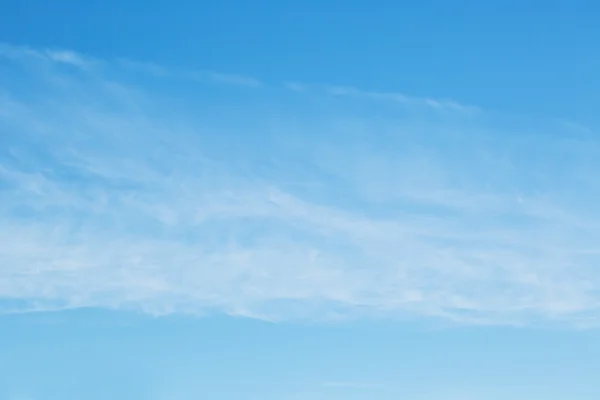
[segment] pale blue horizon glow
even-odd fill
[[[417,91],[381,90],[381,82],[308,80],[290,68],[259,74],[251,62],[219,69],[216,63],[145,57],[134,50],[112,54],[104,48],[20,40],[15,33],[0,45],[0,339],[0,400],[87,398],[142,399],[392,399],[443,400],[597,398],[600,388],[592,374],[600,364],[597,330],[600,325],[600,208],[600,144],[596,120],[581,107],[556,114],[555,106],[512,109],[474,92],[438,97]]]

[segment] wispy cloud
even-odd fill
[[[463,105],[450,100],[438,100],[425,98],[419,99],[401,94],[397,93],[381,92],[368,91],[360,90],[354,87],[344,86],[330,86],[328,85],[324,87],[324,92],[334,96],[340,96],[356,98],[364,98],[372,100],[391,102],[407,105],[415,104],[422,106],[427,106],[442,110],[447,110],[455,112],[459,112],[474,113],[479,111],[478,107]],[[297,90],[298,86],[292,86]]]
[[[246,75],[219,71],[167,67],[153,62],[142,61],[120,58],[115,60],[103,61],[68,50],[56,50],[50,49],[38,50],[22,46],[13,46],[0,43],[0,56],[21,60],[25,58],[41,60],[73,65],[84,69],[106,67],[119,68],[156,77],[182,79],[199,83],[212,83],[258,89],[269,86],[260,79]],[[461,104],[452,100],[421,98],[393,92],[370,91],[350,86],[342,86],[324,85],[296,82],[285,82],[273,86],[299,93],[313,93],[323,96],[343,97],[396,104],[403,106],[429,107],[434,109],[471,114],[481,111],[477,106]]]
[[[152,313],[201,313],[215,311],[275,320],[411,316],[442,317],[465,323],[527,323],[542,321],[594,325],[598,320],[600,277],[598,270],[600,225],[597,207],[600,186],[593,172],[600,167],[600,141],[589,135],[584,137],[563,124],[522,124],[467,112],[443,102],[421,102],[398,96],[395,109],[377,108],[380,94],[365,94],[375,102],[357,114],[350,98],[361,94],[356,89],[314,91],[317,95],[336,99],[325,104],[309,95],[287,102],[294,92],[261,92],[261,102],[226,92],[213,102],[214,91],[186,91],[166,80],[142,79],[125,74],[128,67],[166,78],[185,75],[157,65],[99,61],[69,52],[50,52],[3,46],[0,105],[0,297],[4,298],[0,313],[75,307],[137,308]],[[93,65],[80,74],[61,65]],[[28,68],[33,63],[47,63],[44,68]]]
[[[251,88],[260,88],[266,85],[258,79],[246,75],[202,70],[190,70],[174,68],[170,68],[149,62],[142,62],[125,59],[119,59],[116,63],[119,67],[141,73],[163,78],[168,77],[193,81],[200,83],[214,83]]]
[[[57,50],[47,50],[45,53],[51,60],[56,62],[74,65],[78,67],[86,67],[90,62],[76,53],[71,51]]]
[[[257,88],[262,86],[264,84],[257,79],[241,75],[229,74],[214,72],[208,72],[204,73],[196,73],[192,75],[193,78],[202,80],[206,75],[210,80],[226,84],[244,86]]]
[[[62,64],[69,64],[81,68],[88,68],[99,61],[68,50],[54,49],[47,49],[39,50],[24,46],[14,46],[3,43],[0,43],[0,57],[11,59],[15,61],[24,61],[28,59],[39,62],[42,61],[52,62]]]

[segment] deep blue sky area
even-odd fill
[[[598,51],[600,3],[592,1],[404,1],[332,1],[218,0],[197,1],[133,0],[81,1],[3,0],[0,16],[0,39],[7,42],[34,46],[67,48],[101,57],[124,57],[170,65],[179,65],[246,74],[269,80],[352,85],[367,90],[399,92],[420,97],[446,98],[504,112],[537,116],[562,118],[597,127],[596,106],[600,100],[600,56]]]

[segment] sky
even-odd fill
[[[88,1],[2,0],[0,18],[0,400],[116,399],[413,400],[598,399],[600,388],[594,372],[600,369],[600,240],[599,121],[596,105],[600,103],[600,3],[579,1],[425,1],[421,2],[333,1]]]

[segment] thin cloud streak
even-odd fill
[[[404,105],[408,105],[418,103],[422,106],[428,106],[435,109],[446,110],[454,112],[475,113],[481,111],[476,107],[463,105],[456,102],[445,100],[423,99],[418,99],[397,93],[376,92],[359,90],[357,88],[345,86],[325,86],[324,92],[333,96],[339,96],[355,98],[363,98],[378,101],[397,103]],[[292,90],[298,90],[298,86],[292,86]]]
[[[21,59],[25,57],[31,57],[48,61],[72,65],[85,69],[96,67],[119,67],[128,70],[163,78],[170,78],[183,79],[203,83],[211,82],[220,84],[257,89],[267,87],[266,83],[254,77],[240,74],[203,70],[190,70],[171,68],[154,63],[133,60],[122,58],[112,61],[103,61],[68,50],[53,49],[37,50],[22,46],[14,46],[0,43],[0,56]],[[469,114],[480,112],[479,108],[469,105],[464,105],[454,101],[414,97],[399,93],[369,91],[347,86],[318,85],[296,82],[285,82],[278,86],[286,90],[297,92],[311,92],[322,95],[351,97],[380,102],[397,103],[401,105],[412,105]]]
[[[598,322],[600,275],[597,270],[600,223],[596,205],[600,189],[589,173],[600,165],[595,155],[600,143],[592,137],[573,139],[563,125],[542,133],[515,126],[501,131],[493,121],[455,109],[460,118],[445,118],[451,108],[399,101],[403,116],[381,112],[375,116],[353,114],[343,92],[333,105],[315,111],[310,96],[290,106],[274,95],[268,108],[236,99],[205,109],[211,99],[147,82],[143,84],[118,74],[123,64],[88,60],[81,55],[1,48],[10,68],[0,79],[6,83],[0,116],[0,251],[0,313],[84,307],[142,310],[151,314],[220,312],[270,320],[331,320],[366,317],[436,317],[467,324],[525,324],[541,322],[593,326]],[[82,75],[59,67],[63,64],[95,66]],[[60,65],[27,70],[22,59]],[[172,70],[144,64],[150,74],[170,76]],[[171,101],[179,96],[190,109],[173,108]],[[409,114],[418,104],[429,113]],[[422,118],[439,111],[431,121]]]

